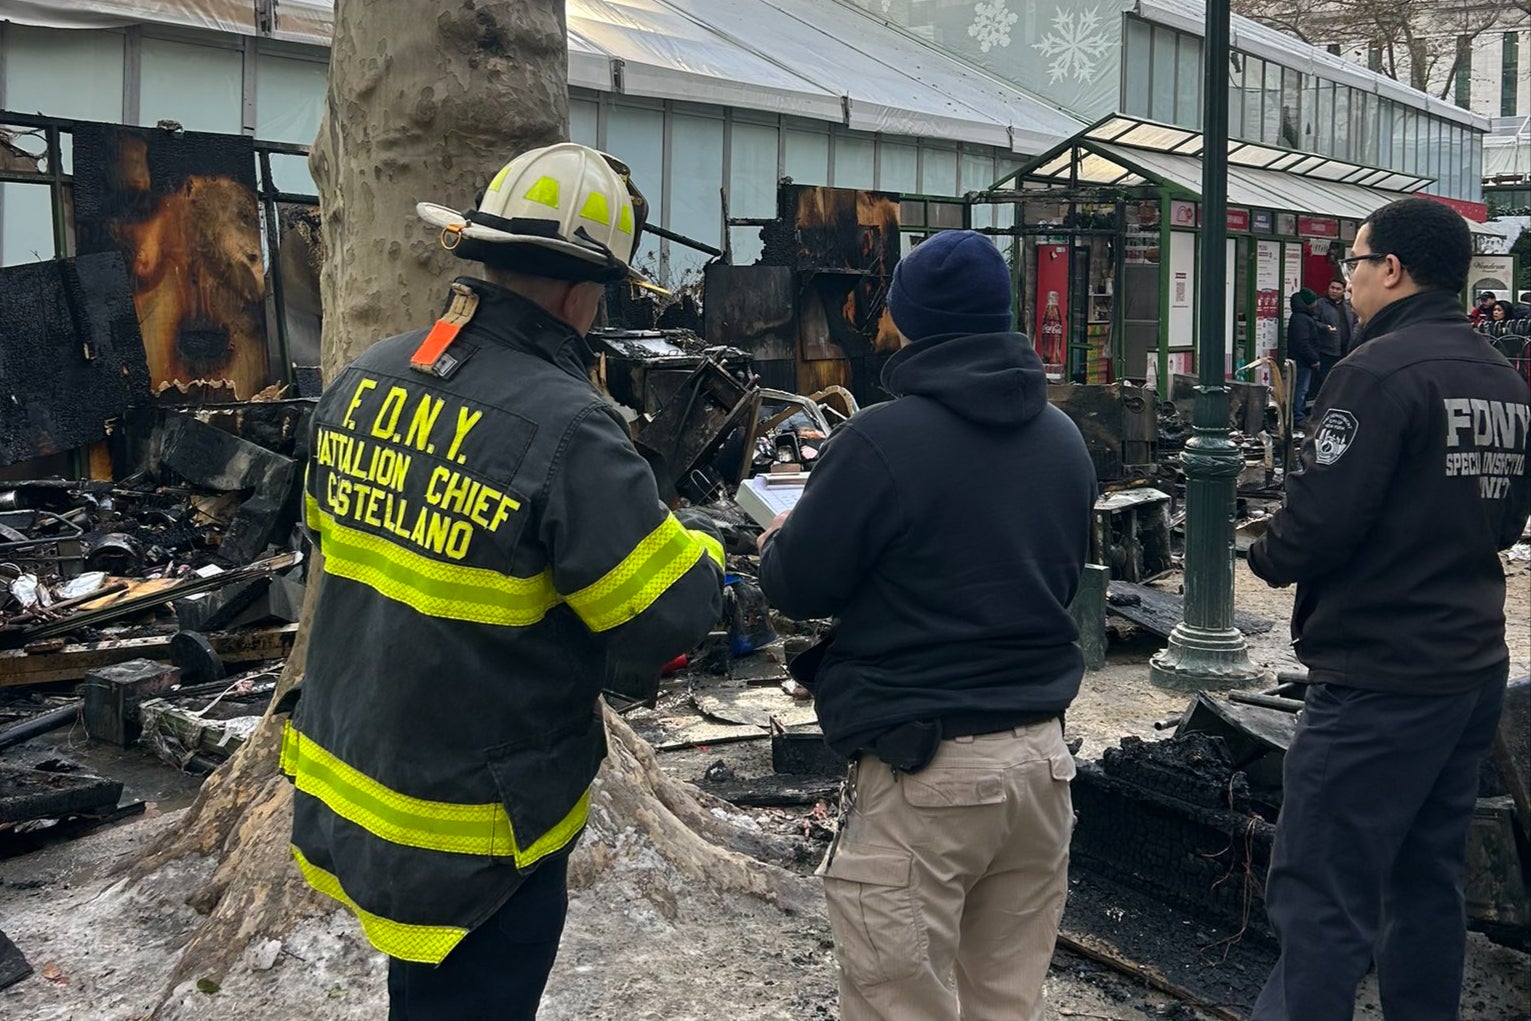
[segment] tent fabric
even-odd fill
[[[1045,150],[1082,130],[1084,123],[1025,91],[844,4],[819,0],[568,0],[569,84],[597,91],[759,110],[842,124],[856,130],[984,144],[1024,154]],[[12,0],[0,16],[20,23],[84,29],[156,22],[247,35],[256,34],[253,0]],[[328,45],[333,26],[333,0],[278,0],[271,34],[289,41]]]

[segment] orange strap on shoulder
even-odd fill
[[[471,319],[479,303],[478,295],[465,285],[454,283],[452,287],[452,298],[446,311],[436,322],[410,360],[411,368],[424,372],[430,372],[457,337],[461,330]]]

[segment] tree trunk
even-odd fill
[[[415,203],[424,200],[467,208],[502,164],[519,151],[567,137],[566,17],[560,0],[337,0],[326,113],[310,159],[321,200],[324,238],[322,368],[327,379],[378,339],[427,325],[439,311],[450,278],[463,270],[415,215]],[[223,977],[253,939],[280,938],[301,918],[336,910],[334,903],[308,890],[289,857],[291,789],[277,771],[281,721],[269,713],[239,753],[209,778],[183,820],[126,871],[134,880],[186,855],[213,855],[220,861],[211,879],[188,899],[205,917],[179,959],[171,987],[191,977]],[[663,775],[650,748],[608,712],[611,754],[597,782],[588,831],[570,866],[575,889],[594,889],[637,837],[659,853],[646,859],[664,863],[637,891],[672,918],[680,891],[690,888],[749,895],[792,911],[809,906],[813,884],[767,862],[790,862],[794,852],[790,842],[729,824],[727,806]],[[301,633],[278,686],[278,697],[303,675],[307,629]],[[314,578],[302,618],[306,626],[322,579]]]

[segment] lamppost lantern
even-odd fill
[[[1193,434],[1183,449],[1182,464],[1186,477],[1185,619],[1172,630],[1167,647],[1151,659],[1150,672],[1155,684],[1183,690],[1245,686],[1261,675],[1250,661],[1244,636],[1233,624],[1234,515],[1237,480],[1244,466],[1242,451],[1229,439],[1229,393],[1224,372],[1229,330],[1225,303],[1230,0],[1207,0],[1204,58],[1202,225],[1199,237],[1199,377],[1193,413]]]

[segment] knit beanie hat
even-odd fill
[[[1009,268],[993,242],[981,234],[961,229],[940,232],[917,246],[897,263],[887,303],[894,323],[909,342],[945,334],[979,334],[1008,332],[1011,328],[1011,281]]]
[[[1308,306],[1312,306],[1317,303],[1319,296],[1316,292],[1308,288],[1304,287],[1299,290],[1297,294],[1302,303]]]

